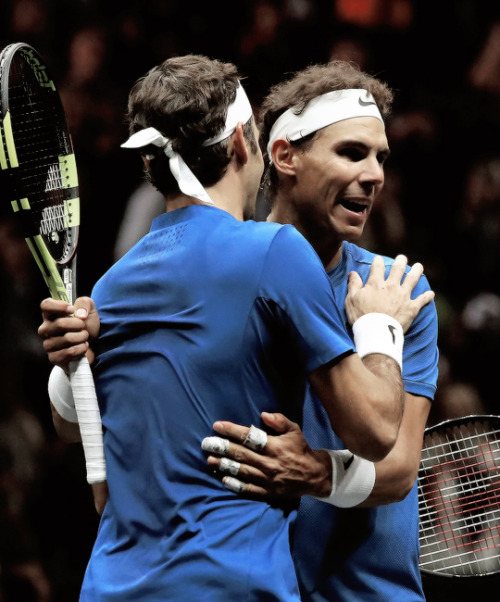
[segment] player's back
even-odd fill
[[[213,600],[222,599],[299,599],[289,548],[289,526],[296,510],[242,499],[228,491],[208,470],[200,444],[218,418],[260,424],[260,411],[283,411],[299,421],[306,372],[335,356],[333,337],[324,336],[322,328],[310,334],[305,308],[296,309],[291,281],[296,275],[286,264],[293,259],[282,252],[297,253],[297,263],[309,256],[307,267],[316,266],[304,278],[313,278],[312,293],[318,280],[324,288],[325,319],[334,306],[328,281],[313,250],[293,228],[254,222],[240,222],[217,208],[194,206],[159,216],[148,234],[100,280],[93,293],[101,318],[101,333],[95,374],[104,427],[110,496],[84,586],[90,598],[98,592],[100,599],[141,599],[158,600],[195,599]],[[108,598],[101,578],[110,586]]]

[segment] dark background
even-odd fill
[[[129,87],[152,66],[175,54],[196,53],[234,62],[246,78],[245,86],[256,109],[271,84],[311,63],[347,57],[394,88],[397,100],[386,128],[392,152],[386,168],[386,186],[372,214],[363,242],[371,251],[391,255],[401,252],[422,263],[435,293],[439,316],[440,380],[430,422],[473,413],[499,413],[496,388],[500,325],[500,11],[497,4],[472,0],[223,0],[214,2],[77,0],[3,0],[0,7],[0,47],[19,41],[31,43],[47,61],[62,95],[74,143],[79,172],[82,212],[78,282],[79,294],[90,294],[93,284],[119,254],[115,244],[123,231],[125,212],[142,176],[138,157],[118,146],[127,138],[124,116]],[[0,332],[0,367],[3,385],[0,391],[0,601],[70,602],[75,601],[98,523],[85,477],[81,447],[59,442],[52,427],[46,389],[50,368],[36,333],[40,320],[39,303],[48,294],[6,205],[0,205],[0,307],[3,323]],[[483,580],[472,588],[446,581],[445,587],[427,584],[429,599],[458,599],[485,587]],[[155,195],[144,194],[139,207],[147,223],[156,210]]]

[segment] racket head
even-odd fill
[[[500,573],[500,417],[493,415],[471,415],[444,421],[425,430],[418,479],[420,562],[420,569],[423,575],[430,576],[449,577],[462,580],[495,576]]]
[[[75,296],[74,273],[80,221],[80,210],[78,177],[72,143],[62,103],[57,88],[43,59],[33,47],[23,42],[7,45],[0,54],[0,181],[4,192],[4,202],[8,202],[20,220],[25,238],[53,297],[73,302]]]

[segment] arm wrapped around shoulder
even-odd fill
[[[332,493],[327,497],[317,497],[318,500],[343,508],[347,508],[356,506],[366,500],[369,496],[374,487],[376,475],[374,463],[353,454],[348,449],[342,450],[325,450],[329,454],[332,461]]]

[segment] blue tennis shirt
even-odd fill
[[[248,601],[299,601],[299,590],[290,549],[291,528],[296,515],[296,505],[276,505],[243,499],[226,489],[208,468],[200,443],[219,419],[260,426],[260,411],[281,412],[301,423],[307,373],[354,348],[334,300],[331,284],[314,250],[292,226],[237,220],[225,211],[209,206],[192,206],[160,215],[146,235],[98,281],[92,294],[102,321],[94,375],[103,421],[109,496],[82,586],[81,601]]]

